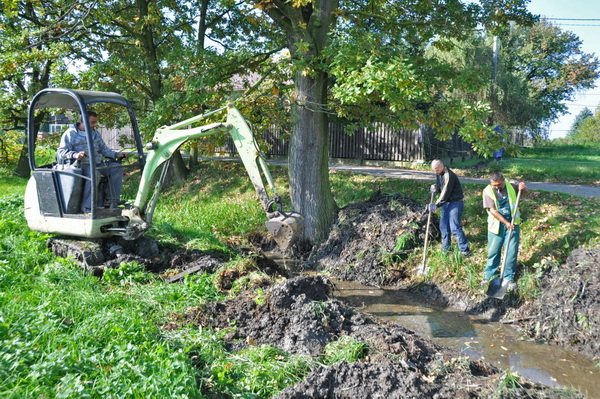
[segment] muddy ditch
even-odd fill
[[[510,322],[523,328],[530,336],[542,339],[584,352],[596,360],[600,359],[600,318],[597,313],[600,306],[600,248],[575,250],[563,265],[556,265],[543,275],[541,282],[542,295],[528,303],[524,303],[514,293],[501,300],[486,297],[483,291],[478,295],[458,291],[445,282],[436,281],[414,284],[412,269],[397,265],[413,248],[423,246],[426,222],[426,213],[421,205],[400,195],[386,195],[377,193],[365,202],[350,205],[342,209],[328,239],[315,252],[314,260],[316,266],[340,280],[357,281],[365,285],[409,287],[439,305],[450,306],[497,321]],[[433,220],[430,229],[430,240],[439,240],[438,220]]]
[[[299,383],[285,389],[275,397],[280,398],[404,398],[408,397],[431,398],[486,398],[491,397],[574,398],[583,396],[531,383],[522,378],[516,386],[506,386],[504,374],[490,364],[460,357],[400,326],[363,314],[335,299],[331,299],[332,284],[325,276],[297,276],[268,288],[265,302],[258,305],[253,296],[242,296],[229,300],[204,304],[179,317],[179,323],[192,323],[203,327],[228,331],[224,338],[228,350],[236,351],[251,345],[272,345],[293,354],[305,354],[317,357],[322,355],[327,344],[345,336],[363,342],[366,348],[361,361],[324,366],[312,371]],[[206,395],[216,394],[207,389]]]

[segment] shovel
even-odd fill
[[[430,222],[431,220],[432,211],[429,211],[428,219],[427,224],[424,245],[423,257],[421,266],[417,268],[416,273],[417,271],[417,275],[423,275],[427,273],[428,272],[428,268],[426,265],[427,248],[428,242]],[[435,193],[433,192],[432,191],[431,196],[430,204],[434,203],[433,202],[434,197]]]
[[[492,280],[489,284],[487,291],[487,295],[493,298],[499,299],[503,299],[506,293],[507,289],[508,282],[503,279],[504,270],[506,265],[508,251],[512,234],[515,229],[510,229],[508,235],[507,240],[505,246],[504,255],[500,271],[500,276]],[[518,206],[521,193],[521,190],[518,191],[517,199],[515,205],[514,215],[517,215]],[[512,220],[511,223],[512,226]]]

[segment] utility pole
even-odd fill
[[[493,41],[493,56],[492,60],[493,72],[493,82],[496,83],[497,79],[498,59],[498,36],[494,34]]]
[[[492,73],[493,77],[492,89],[491,94],[492,92],[492,98],[494,101],[494,95],[496,91],[497,76],[498,66],[498,36],[494,34],[493,39],[493,44],[492,65],[492,69],[493,69]],[[494,152],[494,159],[497,165],[502,156],[503,149],[501,148]],[[502,132],[499,126],[495,126],[494,128],[498,133]],[[491,118],[492,126],[494,125],[493,116]]]

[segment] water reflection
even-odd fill
[[[508,368],[529,379],[550,386],[576,389],[590,398],[600,399],[600,378],[592,360],[557,346],[538,343],[524,337],[513,327],[488,320],[478,316],[471,316],[459,310],[437,307],[422,297],[403,290],[382,289],[364,286],[354,282],[336,282],[335,296],[346,303],[363,311],[398,324],[430,339],[443,346],[456,349],[464,355],[474,359],[482,359],[502,369]]]

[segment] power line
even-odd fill
[[[600,27],[600,25],[592,24],[563,24],[559,23],[554,25],[559,26],[566,27],[564,26],[571,27]]]
[[[582,22],[600,22],[600,19],[590,18],[552,18],[544,17],[544,19],[554,21],[564,21],[575,22],[573,21]],[[596,27],[600,26],[600,25],[596,24],[565,24],[559,23],[555,25],[562,26],[568,26],[589,27]]]
[[[581,18],[583,19],[577,18],[545,18],[545,19],[549,20],[553,20],[572,21],[600,21],[600,19],[589,19]]]

